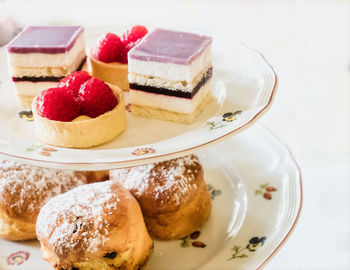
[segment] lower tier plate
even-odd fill
[[[296,224],[301,210],[302,196],[301,175],[297,164],[288,149],[273,135],[259,124],[247,131],[216,147],[204,150],[198,153],[205,171],[205,177],[212,197],[213,207],[210,219],[200,231],[199,237],[189,236],[183,239],[172,241],[155,241],[155,250],[146,269],[158,270],[165,269],[201,269],[205,270],[218,269],[260,269],[272,258],[291,233]],[[52,268],[42,258],[38,241],[16,242],[0,240],[0,270],[18,269],[47,270]]]

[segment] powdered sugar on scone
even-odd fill
[[[38,167],[24,164],[18,162],[6,160],[0,160],[0,207],[7,210],[9,217],[14,218],[20,218],[24,220],[33,221],[33,216],[37,216],[42,206],[51,198],[55,196],[66,192],[80,185],[86,184],[87,182],[85,174],[79,172],[58,170]]]
[[[187,192],[198,188],[194,181],[201,170],[201,166],[198,159],[194,154],[162,162],[134,167],[115,170],[111,172],[112,178],[116,180],[126,188],[131,191],[133,195],[139,199],[147,192],[150,195],[162,205],[171,201],[177,205],[179,205],[188,200]]]
[[[118,208],[119,196],[111,191],[111,182],[103,182],[80,186],[64,194],[51,199],[42,209],[39,215],[37,223],[37,233],[39,241],[47,240],[54,251],[59,257],[64,257],[73,252],[80,250],[89,253],[94,253],[106,243],[110,227],[114,225],[111,224],[109,216]]]

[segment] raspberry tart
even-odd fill
[[[89,59],[92,75],[111,84],[117,85],[119,87],[124,90],[129,90],[128,73],[128,53],[133,47],[137,45],[148,32],[147,27],[136,25],[124,32],[121,37],[120,37],[113,33],[108,33],[100,38],[95,45],[95,46],[90,49],[89,55]]]
[[[35,122],[37,136],[45,143],[57,146],[75,148],[87,148],[102,144],[112,140],[126,128],[126,116],[124,95],[122,90],[115,86],[109,85],[98,79],[91,77],[86,71],[77,72],[61,80],[57,87],[48,89],[42,92],[33,100],[32,107]]]

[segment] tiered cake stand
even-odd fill
[[[135,117],[128,113],[128,126],[125,132],[113,141],[98,147],[87,149],[70,149],[44,145],[36,137],[33,131],[33,123],[28,117],[20,118],[13,87],[7,72],[5,49],[0,47],[0,90],[2,94],[0,101],[0,154],[4,157],[44,167],[79,170],[105,170],[154,162],[195,152],[200,157],[213,202],[213,209],[210,219],[201,230],[200,238],[196,239],[204,244],[205,248],[193,247],[191,237],[169,242],[155,241],[155,250],[147,269],[258,269],[267,263],[289,236],[298,218],[302,202],[301,176],[297,164],[288,149],[273,135],[265,128],[258,124],[248,130],[244,131],[258,120],[271,106],[277,87],[277,78],[274,71],[261,54],[238,41],[214,34],[213,55],[214,74],[213,79],[213,95],[216,99],[209,104],[194,124],[187,125]],[[0,269],[51,269],[42,258],[38,242],[11,242],[0,239]],[[118,32],[118,28],[107,27],[88,30],[86,36],[88,46],[102,34],[109,31]]]

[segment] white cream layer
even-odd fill
[[[69,66],[47,67],[27,67],[9,66],[8,70],[11,77],[15,77],[19,78],[27,76],[30,77],[64,77],[76,71],[86,56],[84,51],[82,51]]]
[[[57,87],[58,82],[36,82],[22,81],[18,81],[20,82],[15,82],[15,86],[17,94],[17,95],[32,96],[37,96],[40,92],[49,88]]]
[[[210,67],[205,67],[191,82],[183,81],[179,81],[167,80],[162,78],[150,76],[146,76],[130,73],[128,75],[128,79],[129,83],[134,83],[140,85],[161,88],[165,88],[176,91],[190,92],[194,91],[193,90],[198,84],[205,75],[206,75],[207,71]]]
[[[180,113],[184,113],[189,114],[193,113],[203,99],[211,89],[211,80],[208,80],[200,89],[195,95],[192,99],[176,97],[172,96],[150,93],[146,92],[137,90],[130,89],[130,103],[132,104],[157,108],[163,109]]]
[[[188,65],[184,65],[151,61],[146,61],[128,58],[128,69],[129,73],[133,73],[146,76],[152,76],[174,81],[185,81],[190,82],[202,71],[204,67],[212,66],[211,55],[211,45],[204,50],[202,54],[195,59]]]
[[[84,36],[82,32],[75,42],[73,46],[68,52],[64,53],[55,54],[37,53],[11,53],[7,52],[8,58],[8,63],[10,66],[25,67],[65,67],[70,66],[83,51],[85,52],[85,45]]]

